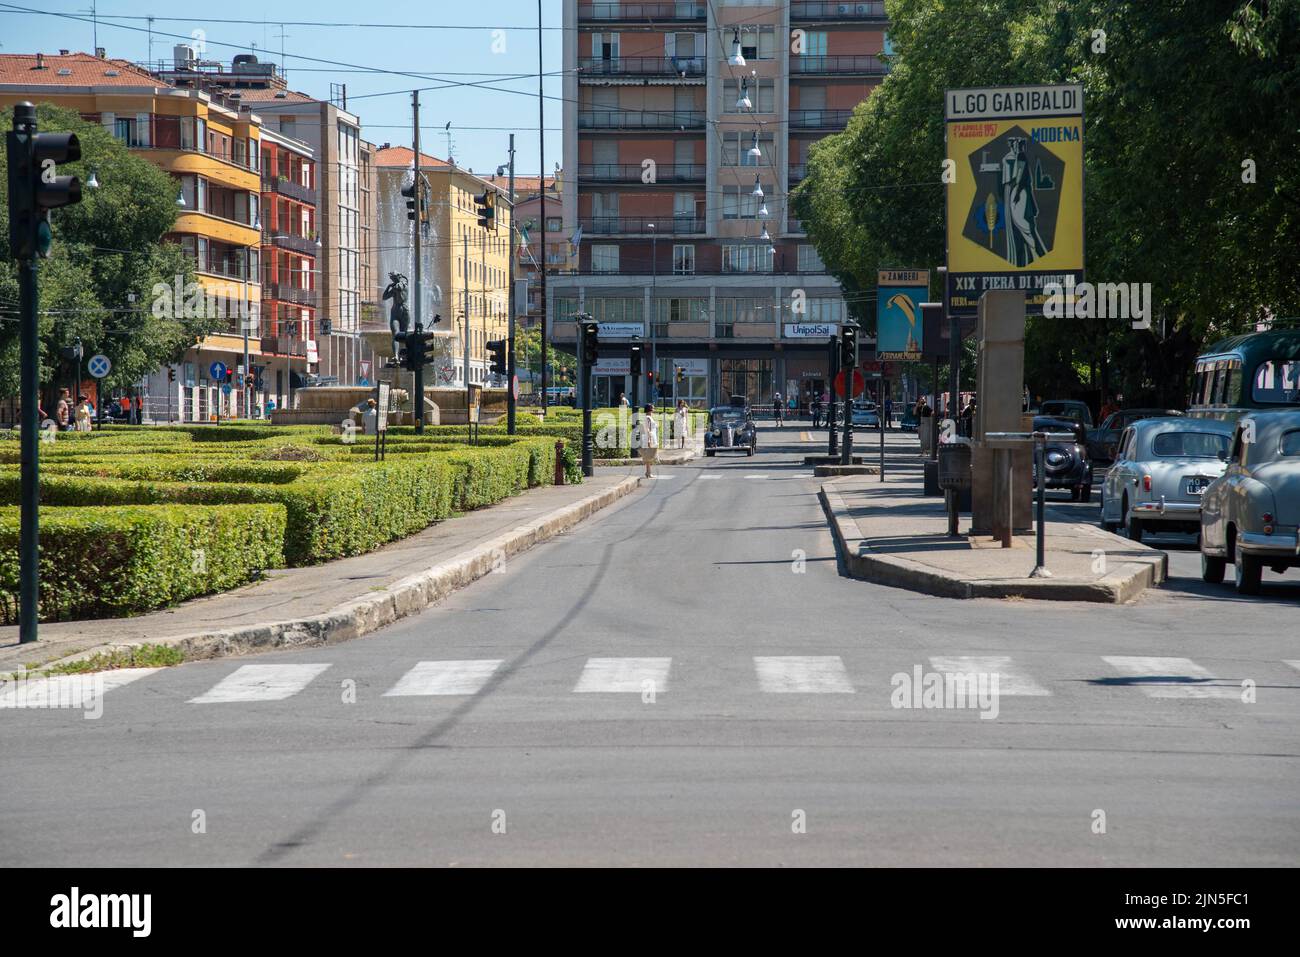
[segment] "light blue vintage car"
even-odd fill
[[[1200,530],[1201,500],[1205,488],[1222,474],[1225,466],[1219,454],[1228,450],[1233,426],[1217,420],[1162,417],[1137,419],[1123,431],[1117,444],[1114,464],[1106,471],[1102,484],[1101,525],[1108,530],[1123,526],[1132,540],[1141,541],[1144,532],[1177,531],[1195,534]]]
[[[1213,583],[1222,581],[1228,562],[1234,565],[1237,591],[1243,594],[1259,593],[1263,568],[1267,566],[1277,573],[1300,565],[1300,410],[1269,412],[1252,412],[1237,419],[1223,475],[1208,487],[1202,497],[1201,528],[1201,559],[1203,580]]]

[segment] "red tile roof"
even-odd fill
[[[311,103],[318,102],[315,98],[299,92],[275,87],[237,87],[221,85],[214,88],[217,92],[226,97],[248,102],[282,102]]]
[[[0,54],[0,86],[47,86],[60,85],[76,87],[108,86],[169,88],[170,84],[151,75],[143,69],[127,61],[118,59],[102,59],[86,53],[73,53],[68,55],[48,54]],[[42,65],[38,67],[38,55]]]
[[[414,151],[410,148],[402,146],[392,146],[375,150],[372,161],[375,167],[398,167],[411,168],[413,163]],[[432,155],[421,153],[421,168],[436,168],[449,167],[453,165]]]

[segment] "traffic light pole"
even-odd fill
[[[837,337],[831,336],[829,342],[829,374],[831,386],[828,390],[828,399],[826,412],[828,429],[828,447],[827,456],[833,457],[838,455],[838,439],[836,423],[836,409],[834,384],[839,366],[839,346]]]
[[[853,428],[852,423],[852,413],[855,379],[857,372],[857,347],[856,330],[850,334],[852,341],[851,347],[844,349],[842,360],[844,383],[844,393],[843,436],[841,444],[841,465],[848,465],[852,463]],[[845,341],[842,337],[841,342]]]
[[[592,428],[591,363],[587,361],[588,344],[586,340],[588,329],[587,323],[583,323],[580,328],[580,339],[579,360],[581,364],[581,382],[583,423],[581,468],[585,477],[594,477],[594,446]]]
[[[21,643],[36,642],[38,634],[39,562],[39,357],[37,262],[33,258],[18,263],[20,288],[21,412],[20,611],[19,630]],[[34,118],[31,125],[34,132]]]
[[[418,338],[423,331],[422,300],[422,217],[424,198],[420,167],[419,91],[412,91],[413,118],[413,182],[416,211],[413,232],[413,310],[414,330]],[[424,434],[424,364],[422,355],[414,364],[414,394],[415,434]]]
[[[515,347],[516,325],[515,266],[517,255],[515,241],[516,234],[515,211],[515,162],[514,133],[509,134],[509,193],[510,221],[508,267],[508,328],[506,357],[507,401],[507,433],[512,435],[516,433],[516,412],[517,400],[515,394],[516,372]]]

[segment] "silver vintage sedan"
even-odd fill
[[[1233,426],[1213,419],[1163,418],[1142,418],[1126,428],[1119,439],[1114,464],[1106,471],[1102,485],[1101,525],[1109,531],[1124,525],[1131,540],[1140,541],[1145,531],[1179,531],[1199,533],[1203,491],[1225,471],[1221,454],[1228,450]]]
[[[1237,420],[1223,475],[1205,491],[1201,518],[1201,551],[1202,577],[1213,584],[1222,581],[1227,563],[1233,563],[1237,591],[1243,594],[1258,594],[1264,566],[1281,573],[1290,567],[1300,567],[1300,410],[1248,413]]]

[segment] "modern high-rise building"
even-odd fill
[[[701,406],[741,393],[757,404],[769,403],[776,391],[808,401],[828,386],[828,338],[847,314],[839,283],[828,274],[789,207],[789,191],[802,177],[811,143],[845,126],[851,113],[888,71],[882,58],[887,24],[883,3],[738,0],[644,3],[564,0],[564,189],[563,226],[580,248],[576,274],[549,277],[547,304],[552,342],[571,351],[576,341],[574,315],[589,315],[601,323],[602,359],[593,380],[593,402],[610,405],[632,388],[626,361],[632,336],[641,336],[661,396],[679,395]],[[648,375],[636,391],[647,395]]]

